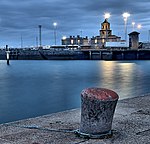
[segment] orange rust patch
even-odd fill
[[[115,92],[111,90],[103,88],[86,88],[88,89],[84,89],[81,93],[82,96],[84,97],[95,98],[101,100],[114,100],[119,98],[118,94]]]

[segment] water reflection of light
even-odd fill
[[[131,87],[132,87],[134,82],[136,81],[133,79],[134,71],[135,64],[133,63],[117,62],[109,61],[105,61],[101,63],[101,65],[100,69],[102,77],[100,81],[100,86],[103,87],[112,89],[119,92],[121,91],[122,93],[126,93],[127,91],[129,92]],[[127,88],[128,86],[128,90]]]

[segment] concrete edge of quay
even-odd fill
[[[81,138],[76,135],[74,130],[79,129],[81,115],[80,108],[76,109],[68,110],[63,112],[55,113],[34,118],[31,118],[14,122],[2,124],[0,126],[0,144],[114,144],[121,144],[119,143],[126,144],[148,144],[150,141],[150,120],[149,122],[150,116],[150,94],[146,94],[141,96],[127,99],[119,100],[117,106],[114,117],[112,126],[113,136],[102,139],[95,139]]]

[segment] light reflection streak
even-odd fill
[[[132,89],[130,89],[133,85],[134,81],[135,82],[133,78],[134,72],[135,63],[124,63],[116,62],[106,61],[100,64],[103,65],[99,68],[101,68],[101,74],[99,75],[102,75],[102,79],[100,81],[99,86],[106,87],[104,88],[109,88],[122,93],[126,93],[130,91]]]

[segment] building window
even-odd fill
[[[78,44],[80,44],[80,40],[78,40]]]
[[[71,39],[71,43],[73,46],[74,41],[75,40]]]
[[[97,39],[95,39],[95,44],[97,44]]]
[[[102,43],[106,42],[104,41],[106,40],[102,39]]]

